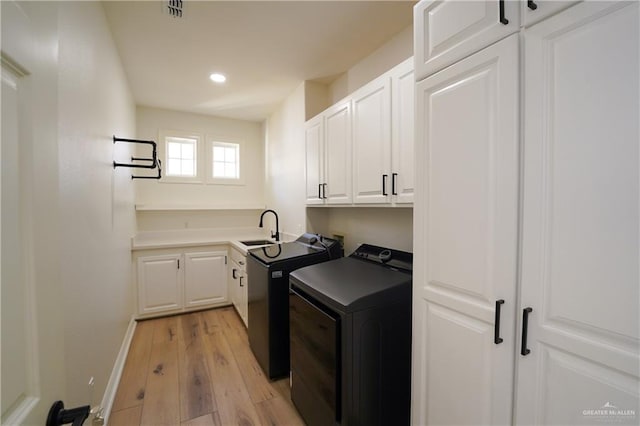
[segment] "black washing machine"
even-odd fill
[[[295,241],[249,250],[247,258],[248,290],[248,332],[250,347],[263,370],[270,379],[287,376],[289,371],[289,273],[299,268],[343,257],[343,250],[338,241],[313,234],[304,234]]]
[[[410,419],[411,368],[412,253],[364,244],[348,257],[299,269],[289,275],[292,294],[290,301],[291,398],[308,426],[343,425],[409,425]]]

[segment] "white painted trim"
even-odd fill
[[[4,420],[3,424],[10,425],[19,425],[24,423],[27,417],[35,407],[40,400],[40,397],[30,396],[26,396],[18,405],[17,407],[13,409],[8,417]]]
[[[134,315],[132,315],[119,352],[117,357],[111,374],[105,390],[101,405],[104,418],[104,426],[108,425],[109,418],[119,383],[122,375],[126,360],[135,331],[137,323]]]

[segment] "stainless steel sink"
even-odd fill
[[[259,246],[276,244],[272,241],[266,240],[249,240],[247,241],[240,241],[240,243],[244,245],[249,247],[254,246]]]

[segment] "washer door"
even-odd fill
[[[340,320],[338,316],[319,304],[295,286],[291,284],[290,309],[291,388],[291,398],[305,421],[309,426],[334,424],[340,421],[340,371],[339,367],[340,351]]]

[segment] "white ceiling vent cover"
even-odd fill
[[[166,10],[168,14],[174,17],[178,18],[182,18],[183,16],[184,4],[183,0],[167,0],[166,3]]]

